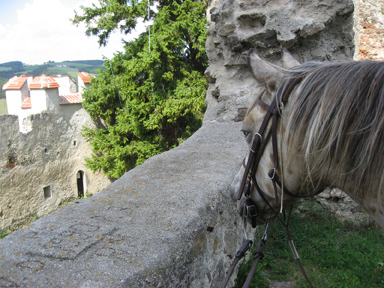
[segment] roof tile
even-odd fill
[[[22,75],[18,76],[15,76],[11,78],[10,80],[3,85],[2,90],[20,90],[29,77],[33,77],[30,75]]]
[[[80,72],[82,73],[77,73],[78,76],[82,79],[85,84],[91,83],[91,78],[95,78],[95,76],[90,74],[86,72]]]
[[[29,86],[29,89],[41,89],[52,88],[56,88],[60,87],[59,85],[52,76],[47,76],[44,74],[41,76],[35,77]]]
[[[73,94],[64,95],[60,95],[59,97],[60,101],[60,105],[73,104],[83,103],[82,102],[83,100],[80,94],[81,93],[71,93]]]
[[[31,98],[29,97],[27,97],[23,102],[21,106],[22,109],[28,109],[32,107],[31,102]]]

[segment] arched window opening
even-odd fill
[[[84,198],[85,186],[85,181],[84,172],[81,170],[80,169],[77,173],[77,185],[78,197],[80,198]]]

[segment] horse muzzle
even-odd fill
[[[240,186],[240,182],[242,175],[240,172],[235,177],[230,187],[230,195],[233,202],[237,209],[238,214],[249,224],[254,228],[258,225],[262,225],[270,221],[273,217],[273,213],[268,213],[266,215],[264,209],[267,207],[258,207],[257,205],[251,198],[243,197],[238,201],[238,193]]]

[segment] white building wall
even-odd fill
[[[22,98],[22,94],[20,90],[6,90],[6,100],[7,104],[8,114],[13,115],[19,115],[21,112]]]
[[[23,108],[25,109],[20,109],[19,119],[20,118],[25,118],[30,115],[34,113],[32,113],[32,108]]]
[[[23,108],[25,109],[21,109],[19,116],[18,114],[19,126],[19,130],[20,132],[25,134],[31,131],[32,129],[32,124],[29,118],[27,117],[32,114],[33,114],[31,108]]]
[[[84,82],[81,78],[81,77],[78,76],[78,86],[79,92],[82,96],[85,87],[85,83]]]
[[[53,77],[59,85],[59,95],[65,95],[76,92],[76,84],[73,79],[67,76],[56,76],[58,77]]]
[[[51,113],[59,113],[60,107],[60,105],[59,90],[56,88],[52,89],[45,89],[45,91],[47,98],[47,111]]]
[[[46,111],[48,110],[46,97],[46,93],[44,89],[33,89],[31,90],[30,91],[31,102],[32,108],[32,114],[37,114],[43,112],[41,111]]]
[[[63,118],[67,120],[71,119],[77,112],[83,108],[81,103],[65,105],[60,105],[60,99],[59,95],[67,95],[76,92],[76,83],[71,77],[59,77],[54,77],[55,80],[60,86],[59,88],[29,89],[33,77],[29,77],[20,90],[6,90],[6,97],[8,110],[8,114],[13,115],[19,115],[19,131],[23,133],[28,133],[32,128],[30,121],[28,123],[28,116],[34,114],[38,114],[46,111],[50,113],[62,115]],[[79,90],[83,91],[85,87],[89,87],[91,85],[85,82],[78,76],[79,86]],[[24,101],[29,96],[31,100],[31,108],[26,109],[22,109],[21,106]],[[61,86],[64,89],[59,90]]]
[[[82,95],[85,89],[89,88],[91,84],[89,83],[84,83],[83,79],[79,76],[78,77],[78,90],[81,95]]]

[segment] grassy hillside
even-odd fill
[[[5,91],[4,91],[1,89],[3,86],[8,80],[9,79],[3,78],[0,77],[0,99],[5,98]],[[1,66],[0,69],[2,68]]]
[[[49,62],[39,65],[26,65],[19,61],[15,61],[3,63],[0,64],[0,78],[10,79],[13,76],[22,74],[27,75],[39,76],[43,74],[50,75],[68,75],[75,79],[76,79],[78,72],[87,72],[93,74],[97,74],[97,69],[104,69],[103,60],[76,60],[78,61]]]
[[[0,115],[8,114],[6,100],[4,99],[0,99]]]

